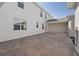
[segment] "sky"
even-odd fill
[[[75,10],[76,9],[68,9],[67,7],[67,3],[65,2],[38,2],[39,5],[49,13],[55,18],[62,18],[66,16],[74,14]]]

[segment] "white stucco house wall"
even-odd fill
[[[68,35],[71,37],[75,37],[75,15],[69,15],[71,16],[67,16],[69,17],[68,22]]]
[[[74,29],[72,32],[73,34],[74,32],[75,38],[75,51],[78,56],[79,54],[79,2],[74,2],[72,3],[73,2],[69,3],[69,6],[67,6],[71,9],[75,8],[74,9],[76,10],[74,16],[74,21],[73,19],[72,17],[73,22],[72,25]]]
[[[79,6],[78,6],[75,13],[75,35],[76,39],[75,37],[76,41],[75,39],[76,45],[75,47],[78,54],[79,56]]]
[[[42,8],[36,3],[34,2],[23,2],[25,3],[21,2],[0,2],[0,42],[14,39],[25,37],[27,36],[39,34],[45,32],[45,21],[49,20],[47,19],[52,19],[53,17]]]

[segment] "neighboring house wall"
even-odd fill
[[[59,22],[57,23],[48,23],[47,30],[48,32],[59,33],[67,33],[67,22]]]
[[[8,2],[4,3],[4,4],[0,9],[0,42],[3,41],[5,41],[15,39],[24,37],[32,35],[39,34],[45,32],[45,28],[43,30],[42,28],[42,24],[43,22],[45,27],[45,21],[48,19],[49,19],[53,18],[47,14],[49,13],[44,12],[44,10],[43,10],[38,7],[33,3],[32,2],[28,2],[24,3],[24,9],[21,8],[16,5],[18,5],[17,2]],[[26,30],[14,30],[14,24],[17,22],[24,22],[25,20],[26,24]],[[40,17],[40,11],[42,11],[42,13],[43,17]],[[46,19],[45,19],[44,15],[45,17],[45,13],[47,15],[47,19]],[[36,25],[38,21],[38,28],[36,28]]]
[[[75,33],[76,41],[76,46],[75,47],[79,55],[79,6],[78,6],[75,13],[75,31],[76,29]]]
[[[68,22],[68,35],[71,37],[75,37],[75,16],[73,15],[71,15]]]

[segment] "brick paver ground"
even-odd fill
[[[14,40],[7,41],[5,42],[1,42],[0,45],[0,55],[3,56],[1,55],[6,56],[73,56],[74,54],[74,48],[73,44],[71,40],[66,34],[62,33],[51,33],[47,32],[49,33],[44,33],[37,35],[26,37]]]

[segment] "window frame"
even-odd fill
[[[47,19],[47,15],[45,13],[45,19]]]
[[[20,30],[20,24],[21,23],[15,23],[14,26],[14,30]],[[18,26],[19,26],[19,27],[15,27]]]
[[[23,22],[21,22],[21,30],[27,30],[27,25],[26,27],[27,23],[26,21]]]
[[[43,15],[43,12],[41,10],[40,12],[40,16],[42,19]]]
[[[45,27],[44,23],[42,23],[42,29],[46,28]]]
[[[36,28],[40,27],[39,26],[38,21],[36,24]]]
[[[24,9],[24,2],[16,2],[18,3],[18,7]]]

